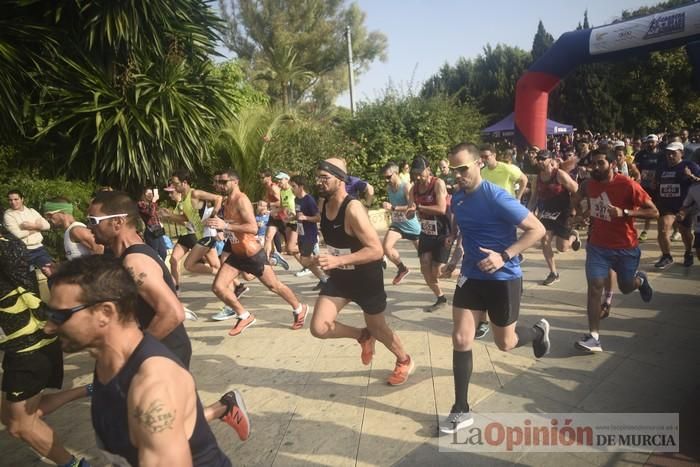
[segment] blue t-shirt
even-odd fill
[[[306,243],[316,243],[318,240],[318,228],[317,223],[308,221],[302,221],[301,223],[297,222],[297,229],[299,236],[299,242]],[[306,216],[316,216],[319,212],[317,204],[314,198],[311,195],[307,194],[302,198],[295,198],[295,210],[302,213]]]
[[[256,214],[255,219],[256,217],[256,222],[258,226],[258,230],[257,235],[259,237],[264,237],[266,234],[267,226],[270,216],[269,212],[262,215]]]
[[[520,278],[522,274],[517,256],[508,261],[502,268],[492,274],[481,272],[477,263],[484,259],[487,255],[479,250],[479,246],[500,253],[517,241],[516,228],[530,213],[522,204],[501,188],[487,181],[482,181],[481,185],[474,192],[468,193],[462,190],[454,192],[451,203],[451,207],[462,235],[462,243],[464,251],[464,256],[461,269],[461,274],[469,279],[492,280],[509,280]]]

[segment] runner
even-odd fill
[[[98,444],[105,451],[108,462],[115,465],[186,465],[231,466],[230,462],[219,447],[205,417],[203,406],[197,395],[194,380],[179,358],[149,333],[143,334],[136,317],[139,294],[132,278],[118,260],[92,255],[66,263],[59,268],[52,286],[52,294],[46,327],[47,332],[58,334],[64,351],[71,353],[87,350],[96,360],[92,389],[91,414]],[[243,405],[239,400],[237,414],[247,419]]]
[[[268,263],[266,254],[256,238],[258,227],[251,202],[239,187],[239,176],[233,169],[215,173],[214,182],[218,190],[224,195],[224,219],[214,217],[207,220],[207,225],[218,230],[223,230],[230,245],[231,252],[215,278],[212,289],[216,296],[234,311],[225,318],[236,318],[236,322],[229,332],[230,337],[238,335],[255,322],[255,317],[244,309],[231,289],[231,285],[240,272],[252,274],[271,291],[278,295],[292,307],[293,317],[292,329],[297,330],[303,327],[309,306],[301,303],[289,287],[279,281],[272,268]]]
[[[547,231],[545,236],[542,240],[542,248],[545,260],[550,272],[541,285],[548,286],[560,280],[557,270],[552,247],[552,242],[556,236],[556,247],[559,252],[565,252],[571,249],[578,251],[581,245],[578,232],[569,227],[569,221],[572,211],[571,194],[578,190],[578,185],[567,172],[558,169],[558,164],[550,151],[540,151],[537,156],[538,165],[540,169],[533,195],[528,206],[532,212],[537,211],[539,219]]]
[[[159,198],[157,189],[149,188],[145,188],[142,193],[141,199],[137,203],[140,215],[145,227],[143,232],[145,243],[156,251],[164,262],[167,257],[167,250],[164,239],[165,231],[158,215],[158,207],[157,203]]]
[[[320,222],[320,213],[316,202],[314,198],[306,192],[307,183],[304,177],[297,175],[291,178],[290,185],[295,197],[295,206],[296,215],[299,251],[297,259],[304,268],[309,270],[319,279],[319,283],[312,289],[315,291],[320,290],[323,284],[327,281],[327,277],[320,269],[315,258],[319,254],[318,237],[318,222]]]
[[[270,213],[265,236],[264,250],[267,258],[272,265],[278,264],[286,270],[290,268],[289,264],[282,255],[282,248],[279,238],[285,234],[286,228],[286,212],[280,209],[281,201],[281,189],[278,183],[272,180],[272,173],[269,171],[263,171],[260,175],[263,186],[265,190],[265,199],[270,210]],[[274,242],[275,248],[272,247]]]
[[[545,229],[532,213],[501,188],[482,180],[479,168],[479,151],[473,143],[463,143],[453,147],[448,158],[457,178],[458,189],[453,196],[451,206],[462,235],[465,254],[453,301],[453,370],[455,389],[455,402],[447,418],[440,422],[440,432],[454,433],[474,423],[468,402],[468,390],[473,368],[472,348],[475,334],[475,325],[483,311],[488,312],[495,341],[500,350],[505,351],[531,343],[536,358],[541,358],[549,352],[549,323],[543,318],[532,327],[517,326],[522,288],[522,274],[517,256],[544,236]],[[516,235],[516,226],[524,231],[519,240]]]
[[[645,148],[638,152],[634,158],[634,163],[640,173],[641,183],[642,188],[649,194],[652,200],[655,200],[656,173],[659,166],[659,162],[662,158],[658,148],[658,136],[654,134],[650,134],[645,139]],[[650,219],[644,219],[644,227],[638,239],[642,242],[646,241],[647,237],[647,232],[650,227]]]
[[[433,312],[447,306],[447,300],[439,284],[439,277],[441,270],[448,260],[451,247],[449,233],[450,222],[446,214],[447,210],[447,194],[444,182],[431,174],[428,161],[420,155],[413,160],[410,173],[417,179],[409,193],[409,209],[406,214],[409,219],[416,215],[420,218],[421,228],[418,249],[420,259],[421,271],[428,286],[436,296],[436,302],[432,305],[425,308],[425,312]]]
[[[321,228],[327,247],[327,253],[322,253],[318,258],[319,266],[329,275],[329,279],[323,286],[315,305],[311,326],[312,336],[323,339],[334,338],[355,338],[361,346],[361,361],[368,366],[373,358],[375,339],[384,344],[397,358],[395,368],[387,381],[390,385],[404,385],[414,368],[414,362],[406,352],[398,336],[389,327],[385,320],[386,298],[383,281],[383,272],[381,264],[382,250],[378,235],[371,225],[367,214],[360,202],[347,195],[345,181],[347,177],[346,166],[342,159],[331,158],[319,163],[317,170],[317,183],[320,195],[326,199],[321,212]],[[339,312],[353,300],[362,309],[366,327],[361,329],[342,324],[337,320]]]
[[[616,272],[619,290],[624,294],[628,294],[638,289],[643,301],[648,302],[652,299],[653,291],[645,273],[638,270],[641,254],[633,218],[655,218],[659,213],[647,192],[638,184],[626,176],[614,173],[615,158],[604,151],[596,149],[591,152],[591,178],[582,185],[578,197],[587,197],[590,208],[591,227],[586,249],[586,275],[588,286],[587,312],[589,331],[582,339],[575,343],[576,348],[591,352],[602,352],[602,347],[600,342],[599,329],[601,315],[600,298],[611,269]]]
[[[396,242],[400,239],[409,240],[417,251],[421,227],[415,216],[410,219],[406,216],[409,205],[409,194],[411,187],[410,183],[404,183],[399,176],[399,167],[391,161],[383,167],[381,173],[387,183],[388,202],[382,204],[383,208],[391,213],[391,223],[383,241],[383,248],[384,254],[398,269],[397,273],[392,282],[394,286],[398,285],[408,275],[410,271],[401,260],[399,252],[395,248]]]
[[[94,236],[84,223],[77,222],[73,216],[73,212],[74,208],[73,204],[64,198],[56,198],[45,203],[44,208],[44,213],[45,217],[53,227],[64,231],[64,249],[66,257],[69,261],[78,257],[94,254],[102,254],[104,251],[104,246],[97,244],[95,240]]]
[[[688,222],[687,219],[695,215],[695,230],[693,247],[694,247],[698,258],[700,261],[700,184],[696,178],[695,183],[691,186],[685,199],[682,207],[677,216],[677,220],[679,223]]]

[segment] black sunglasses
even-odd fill
[[[118,302],[120,299],[107,299],[85,304],[78,305],[74,307],[65,309],[54,309],[47,306],[45,310],[45,314],[48,320],[57,325],[62,325],[72,317],[76,313],[80,311],[101,303],[110,302]]]

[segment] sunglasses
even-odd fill
[[[126,217],[129,215],[125,213],[121,214],[117,214],[102,216],[92,216],[88,215],[87,218],[87,222],[88,226],[94,226],[98,225],[101,221],[113,218]]]
[[[57,325],[62,325],[72,317],[76,313],[101,303],[110,302],[118,302],[120,299],[107,299],[80,305],[70,308],[64,309],[54,309],[47,306],[45,310],[46,319]]]
[[[475,160],[470,162],[456,166],[450,166],[449,168],[452,170],[456,170],[461,172],[465,172],[469,170],[472,166],[476,164],[478,162]]]

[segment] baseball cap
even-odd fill
[[[278,180],[286,179],[290,179],[290,176],[284,172],[278,172],[275,176],[274,178]]]
[[[658,142],[659,139],[657,135],[655,134],[650,134],[645,138],[645,142],[653,141]]]
[[[620,147],[624,148],[625,147],[625,143],[623,141],[619,140],[615,141],[612,144],[613,149]]]
[[[671,142],[665,147],[665,151],[682,151],[684,150],[684,146],[682,143],[678,142]]]
[[[414,159],[411,166],[411,172],[422,172],[428,167],[428,163],[426,159],[420,156],[415,158]]]

